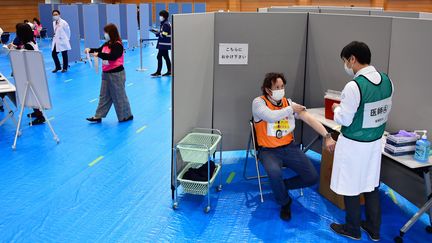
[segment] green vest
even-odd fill
[[[361,142],[370,142],[375,141],[381,138],[384,132],[389,113],[390,113],[392,102],[391,100],[392,96],[392,84],[388,76],[384,73],[380,73],[381,77],[381,81],[379,84],[375,84],[362,75],[358,76],[354,80],[358,87],[360,92],[360,103],[357,111],[354,116],[352,123],[347,127],[342,125],[341,132],[345,138]]]

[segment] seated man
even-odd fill
[[[268,175],[271,187],[277,203],[281,205],[280,217],[284,220],[291,220],[291,211],[290,207],[292,200],[288,193],[288,190],[296,189],[306,187],[313,185],[317,182],[319,177],[312,163],[294,142],[293,132],[295,127],[295,118],[300,119],[305,122],[325,138],[324,141],[326,147],[329,151],[333,151],[336,143],[332,138],[323,125],[309,114],[306,110],[304,106],[294,103],[284,97],[284,90],[286,83],[284,76],[280,73],[268,73],[265,77],[263,84],[261,88],[263,95],[254,99],[252,109],[258,145],[258,156],[262,163]],[[288,167],[299,175],[288,179],[283,178],[282,167]]]

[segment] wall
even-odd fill
[[[0,0],[0,12],[1,10],[0,19],[0,27],[5,31],[11,32],[15,32],[15,25],[20,22],[22,22],[26,19],[31,20],[38,15],[38,2],[44,2],[44,0]]]

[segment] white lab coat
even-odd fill
[[[340,134],[336,145],[330,187],[337,194],[348,196],[355,196],[365,192],[371,192],[379,185],[380,177],[381,160],[382,152],[382,140],[370,142],[359,142],[346,138]],[[358,87],[353,80],[347,84],[342,92],[341,106],[335,109],[335,114],[334,119],[339,125],[349,126],[352,122],[355,114],[360,103],[360,92]],[[381,79],[379,74],[373,66],[369,66],[358,71],[355,76],[363,75],[371,81],[376,84],[380,83]]]
[[[54,33],[52,44],[52,50],[54,50],[54,46],[56,47],[56,51],[59,52],[65,51],[67,50],[71,50],[70,39],[70,34],[71,36],[70,29],[68,23],[64,20],[60,18],[57,24],[55,23],[58,21],[53,21],[53,25]]]

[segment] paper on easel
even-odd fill
[[[90,53],[87,53],[86,56],[86,58],[91,68],[93,68],[93,64],[91,58],[90,57]]]
[[[94,57],[94,66],[96,73],[99,73],[99,61],[98,57]]]

